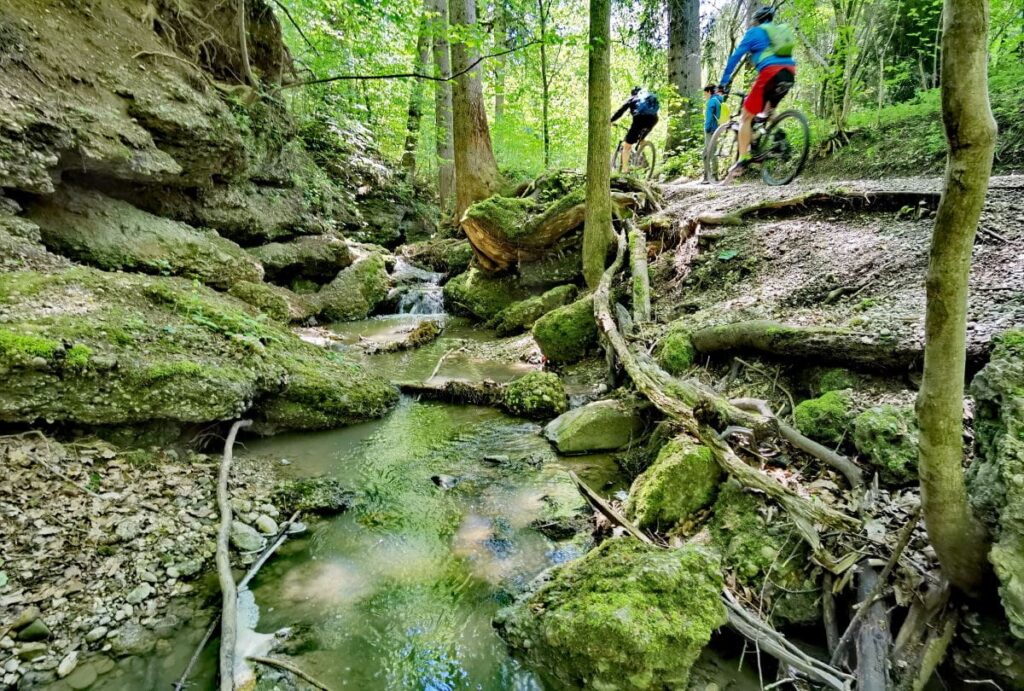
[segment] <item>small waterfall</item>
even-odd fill
[[[395,281],[405,286],[398,303],[397,312],[401,314],[424,315],[435,315],[444,314],[444,306],[442,290],[440,284],[441,274],[428,271],[418,268],[399,258],[397,262],[392,275]]]

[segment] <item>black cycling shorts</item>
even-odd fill
[[[639,114],[633,116],[631,125],[624,139],[625,142],[634,145],[645,138],[651,131],[658,122],[658,115]]]

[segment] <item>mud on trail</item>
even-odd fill
[[[671,222],[668,235],[694,235],[677,252],[661,254],[653,270],[669,278],[662,290],[655,291],[657,320],[667,322],[684,316],[695,327],[753,319],[769,319],[800,326],[836,326],[876,334],[918,351],[923,348],[926,274],[932,229],[942,181],[936,178],[907,178],[882,181],[802,182],[778,189],[752,183],[726,188],[687,183],[665,187],[667,205],[661,216]],[[1024,321],[1024,176],[993,177],[976,241],[971,271],[968,335],[968,347],[973,359],[984,357],[993,336]]]

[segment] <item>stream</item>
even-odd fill
[[[420,401],[407,397],[384,419],[331,431],[244,439],[236,453],[278,464],[284,477],[332,476],[356,493],[355,507],[333,519],[310,519],[308,532],[288,540],[252,582],[254,629],[268,634],[289,627],[292,632],[278,652],[332,688],[452,690],[549,689],[542,670],[530,670],[511,658],[491,625],[492,616],[546,568],[582,555],[591,545],[587,533],[564,539],[547,538],[536,526],[588,511],[567,473],[570,469],[608,496],[629,488],[610,455],[560,456],[540,434],[540,426],[488,408]],[[429,315],[447,321],[442,339],[417,350],[366,357],[375,369],[395,380],[428,378],[443,354],[449,354],[435,376],[445,378],[511,380],[534,368],[528,364],[478,360],[456,350],[466,340],[492,340],[494,334],[438,314],[429,279],[402,304],[406,313],[332,326],[343,344],[394,338]],[[91,688],[113,691],[170,688],[185,666],[209,619],[194,616],[171,639],[159,642],[155,654],[123,660]],[[708,648],[700,675],[720,688],[757,688],[756,675]],[[216,638],[206,651],[191,679],[190,689],[215,689]],[[200,589],[217,598],[215,580],[210,575]],[[289,688],[264,682],[258,688]]]

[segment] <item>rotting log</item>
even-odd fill
[[[748,218],[769,217],[778,217],[802,212],[809,208],[831,208],[842,206],[857,210],[867,209],[882,210],[890,209],[897,210],[907,206],[915,206],[923,205],[933,210],[937,206],[940,196],[939,192],[915,191],[854,191],[839,188],[830,190],[813,190],[790,198],[765,200],[728,212],[699,214],[695,219],[697,223],[707,226],[739,226]]]
[[[476,382],[456,380],[445,380],[438,382],[428,380],[423,382],[405,381],[395,383],[402,393],[419,396],[432,400],[454,403],[497,407],[501,406],[503,385],[490,380]]]
[[[889,653],[891,638],[888,617],[885,605],[881,600],[872,600],[880,578],[874,568],[865,563],[862,567],[858,581],[858,592],[861,598],[860,606],[866,613],[858,629],[856,645],[858,690],[867,691],[886,691],[889,687]]]
[[[923,352],[919,343],[903,343],[868,332],[861,332],[835,327],[809,327],[788,325],[769,320],[752,320],[707,327],[691,333],[692,344],[698,352],[706,354],[737,351],[756,352],[768,355],[793,359],[805,359],[823,363],[837,363],[860,369],[875,371],[890,371],[905,370],[919,366]]]

